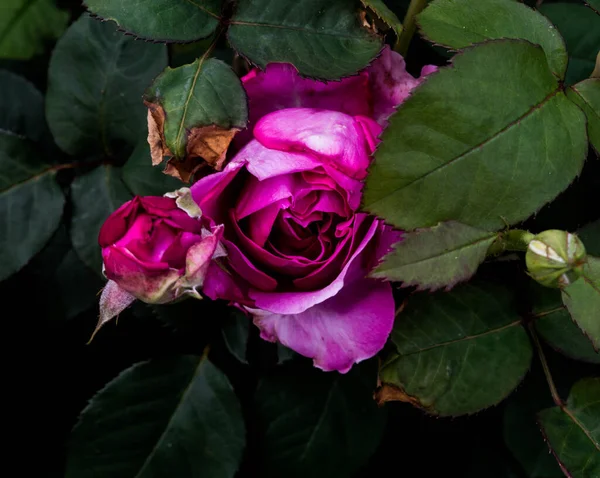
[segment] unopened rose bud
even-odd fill
[[[526,255],[526,263],[529,273],[534,280],[547,287],[559,288],[566,287],[581,276],[583,265],[586,259],[586,253],[584,245],[576,235],[560,230],[549,230],[536,235],[529,243]]]
[[[100,320],[104,323],[126,307],[128,302],[123,297],[130,297],[129,303],[135,298],[147,303],[161,304],[173,301],[185,295],[201,298],[199,292],[211,260],[225,254],[220,242],[223,232],[223,225],[216,226],[203,217],[200,209],[192,199],[188,188],[183,188],[164,197],[136,197],[123,205],[109,217],[102,227],[99,236],[99,243],[102,248],[105,275],[109,280],[101,303]]]

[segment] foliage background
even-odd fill
[[[11,353],[10,363],[18,364],[14,388],[16,401],[27,411],[14,443],[21,453],[36,457],[21,462],[19,473],[25,476],[63,477],[68,440],[71,430],[87,401],[117,374],[138,361],[177,354],[202,354],[207,343],[211,343],[210,359],[227,373],[241,402],[248,432],[247,446],[239,476],[264,476],[264,470],[278,469],[265,436],[265,420],[254,397],[260,380],[271,380],[273,397],[282,394],[289,409],[299,409],[315,399],[314,409],[325,413],[337,404],[319,401],[325,391],[347,378],[331,374],[326,378],[306,360],[260,340],[252,327],[248,347],[248,365],[237,359],[245,350],[238,333],[245,328],[225,304],[192,301],[173,306],[151,308],[139,303],[120,316],[118,323],[106,326],[88,346],[87,342],[97,322],[97,294],[103,284],[100,275],[83,264],[73,252],[69,233],[73,211],[68,200],[63,222],[49,243],[21,271],[0,283],[0,297],[6,329],[3,336]],[[526,381],[507,401],[471,416],[455,418],[433,418],[408,404],[394,402],[372,412],[372,419],[360,430],[358,443],[339,442],[334,428],[325,453],[309,454],[305,466],[318,476],[334,463],[342,463],[347,455],[372,445],[376,449],[366,462],[358,464],[347,476],[372,477],[395,469],[394,476],[527,477],[561,477],[559,469],[546,461],[547,451],[526,405],[535,402],[537,410],[553,404],[536,359]],[[600,186],[600,163],[591,149],[582,175],[558,198],[521,227],[537,232],[549,228],[575,231],[598,216],[597,197]],[[570,360],[544,347],[561,395],[566,397],[574,381],[598,373],[597,367]],[[0,60],[0,67],[25,77],[43,93],[47,90],[47,74],[53,43],[47,43],[44,53],[26,61]],[[444,64],[449,54],[415,36],[406,57],[408,70],[416,76],[424,64]],[[496,281],[525,282],[522,260],[483,265],[477,275]],[[184,64],[196,57],[203,45],[170,46],[169,55],[170,65]],[[510,444],[530,455],[524,460],[550,467],[548,473],[526,467],[509,449]],[[58,1],[74,21],[84,10],[79,1]],[[58,172],[59,182],[66,192],[79,169],[66,169]],[[385,2],[402,18],[409,2],[402,0]],[[55,165],[68,161],[57,147],[49,146]],[[566,23],[565,37],[591,34]],[[120,164],[129,157],[132,148],[126,147],[111,160]],[[98,158],[76,157],[85,171],[87,161],[97,162]],[[296,391],[285,377],[294,377],[302,386]],[[226,51],[217,49],[216,55],[228,56]],[[374,359],[364,367],[377,367]],[[398,300],[408,293],[399,290]]]

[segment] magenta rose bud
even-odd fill
[[[108,218],[100,230],[99,238],[104,264],[104,275],[118,285],[119,289],[144,302],[158,304],[170,302],[185,294],[197,296],[212,258],[220,254],[219,240],[223,231],[223,226],[210,227],[210,223],[202,217],[200,209],[192,200],[187,187],[163,197],[136,197],[123,205]]]
[[[277,341],[314,360],[314,364],[321,369],[347,372],[353,364],[372,357],[383,347],[392,328],[395,312],[391,284],[368,277],[369,272],[401,237],[380,219],[359,211],[364,180],[381,132],[389,116],[421,81],[408,74],[401,56],[387,49],[366,71],[338,82],[324,83],[300,77],[292,65],[270,63],[264,72],[254,70],[242,79],[249,99],[249,128],[235,140],[239,152],[222,172],[205,177],[192,186],[192,195],[206,216],[225,226],[223,241],[228,256],[223,262],[228,271],[215,267],[208,270],[203,291],[209,297],[229,300],[252,315],[264,340]]]

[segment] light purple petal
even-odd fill
[[[363,179],[370,162],[370,155],[372,151],[365,136],[365,130],[355,118],[340,112],[305,108],[291,108],[271,113],[263,117],[256,125],[254,129],[254,136],[262,144],[268,148],[285,151],[307,151],[321,158],[323,163],[331,166],[356,179]]]
[[[235,160],[247,163],[247,170],[254,176],[260,180],[291,173],[305,171],[314,169],[322,165],[322,162],[311,156],[301,152],[294,152],[280,151],[267,148],[257,141],[253,140],[244,147],[236,156]]]
[[[387,122],[387,118],[394,112],[396,107],[402,103],[410,94],[411,90],[418,86],[424,80],[424,76],[438,70],[436,66],[430,65],[425,66],[422,70],[422,74],[421,78],[415,78],[407,72],[405,62],[401,55],[396,52],[392,51],[389,47],[385,47],[380,55],[367,69],[373,104],[373,118],[381,125],[385,127]]]
[[[325,371],[338,371],[342,373],[349,371],[353,364],[372,357],[382,349],[392,329],[395,314],[394,301],[390,284],[368,279],[362,279],[346,285],[334,296],[300,313],[291,315],[271,314],[249,310],[255,314],[254,322],[260,329],[262,338],[269,341],[277,341],[303,355],[312,358],[315,366]]]

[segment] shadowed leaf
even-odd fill
[[[298,371],[291,373],[286,365],[281,366],[278,375],[265,378],[260,382],[255,399],[259,427],[264,433],[259,458],[261,465],[259,476],[267,478],[304,478],[308,476],[312,478],[349,478],[355,475],[360,466],[364,464],[376,448],[383,432],[386,416],[385,410],[378,408],[372,399],[376,378],[376,368],[372,362],[354,366],[348,374],[324,373],[316,370]]]
[[[49,40],[54,40],[62,34],[68,24],[69,13],[58,9],[55,4],[54,0],[3,0],[0,9],[0,57],[5,58],[26,60],[44,51],[44,43]]]
[[[396,350],[383,364],[379,375],[384,387],[379,392],[378,401],[398,400],[409,402],[435,415],[454,416],[473,413],[496,404],[506,397],[519,383],[530,366],[532,352],[529,340],[514,306],[512,293],[507,288],[485,283],[471,283],[455,288],[450,293],[418,294],[408,300],[408,304],[398,316],[390,337]]]
[[[600,476],[600,378],[589,378],[578,381],[572,388],[566,404],[561,407],[555,407],[541,411],[538,415],[538,419],[549,446],[568,476],[575,478],[588,478]]]
[[[0,169],[3,173],[0,177],[0,280],[3,280],[23,267],[46,244],[58,227],[62,216],[65,199],[62,192],[55,180],[56,171],[40,160],[40,153],[25,138],[0,130]]]
[[[244,425],[239,403],[226,376],[204,357],[182,356],[139,363],[124,371],[93,397],[81,415],[71,437],[66,466],[66,478],[145,478],[165,476],[190,477],[233,478],[240,463],[245,439]]]
[[[582,276],[567,287],[563,289],[562,294],[563,302],[572,318],[579,327],[590,340],[596,351],[600,350],[600,258],[588,256],[588,261],[584,268]]]
[[[565,84],[570,85],[589,77],[594,68],[596,57],[599,51],[600,39],[600,15],[595,14],[592,10],[581,3],[554,3],[544,2],[539,9],[541,13],[547,16],[557,28],[565,41],[569,57],[568,66],[565,79]]]
[[[151,81],[167,64],[166,46],[137,41],[115,30],[114,25],[97,21],[86,15],[75,22],[57,44],[50,61],[46,110],[47,120],[56,142],[68,154],[91,154],[99,150],[111,156],[115,141],[124,141],[134,146],[143,135],[145,128],[145,112],[141,97],[144,90]]]
[[[532,296],[534,302],[532,312],[535,319],[535,327],[540,336],[553,348],[559,352],[574,359],[600,364],[600,354],[595,351],[590,341],[573,321],[561,299],[561,294],[559,290],[547,288],[536,284],[532,284]]]
[[[101,166],[75,179],[72,184],[73,216],[71,226],[71,238],[73,247],[82,261],[89,267],[93,269],[97,274],[101,273],[102,263],[101,250],[98,244],[98,235],[102,225],[109,215],[132,196],[123,182],[120,169],[110,166]]]
[[[463,48],[475,43],[491,40],[507,38],[528,40],[532,43],[541,45],[546,55],[551,71],[562,78],[567,68],[567,52],[562,37],[547,18],[522,3],[512,0],[434,0],[418,17],[422,33],[432,42],[451,48]]]
[[[207,37],[215,31],[219,23],[222,0],[138,0],[134,2],[119,0],[84,0],[89,10],[103,18],[115,21],[120,28],[141,38],[167,42],[178,41],[191,41]]]
[[[600,78],[590,78],[574,85],[566,90],[567,97],[580,107],[586,115],[587,119],[588,136],[590,143],[600,155]],[[599,44],[599,53],[600,51],[600,42]]]

